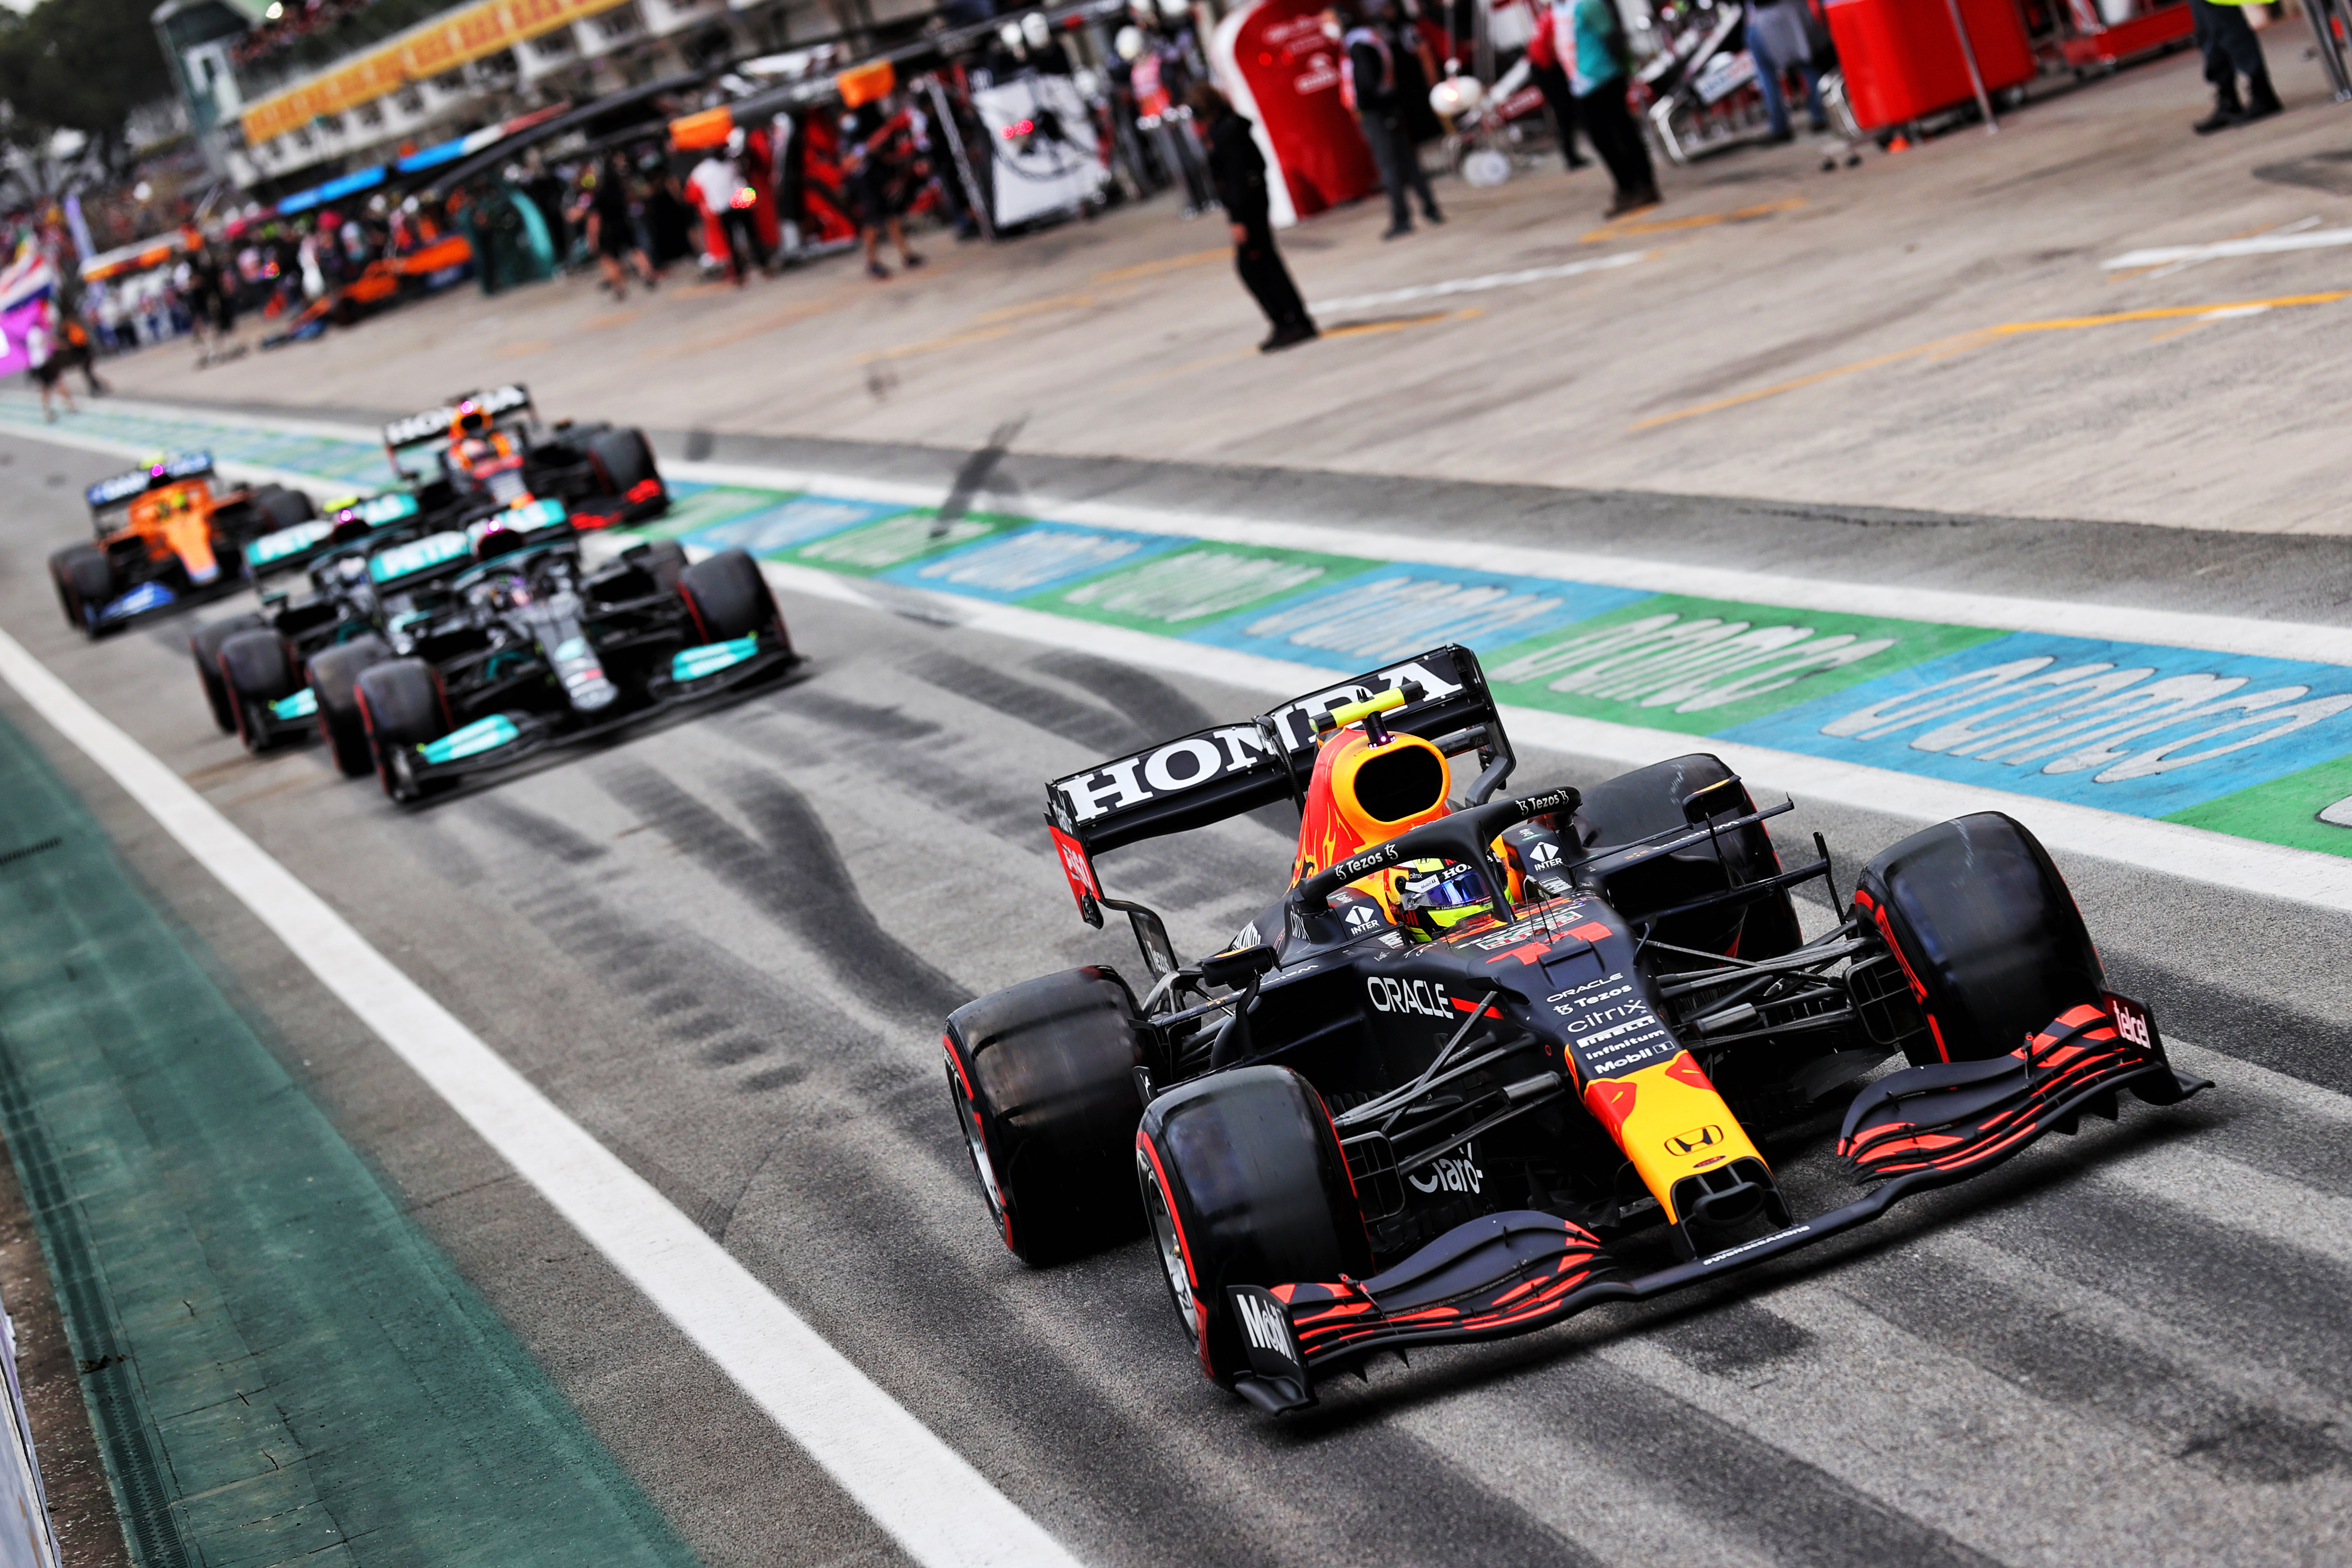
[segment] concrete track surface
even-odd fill
[[[1147,740],[1263,707],[1264,696],[839,602],[786,595],[783,609],[812,665],[789,686],[404,814],[306,748],[250,759],[201,710],[178,619],[90,646],[60,624],[39,562],[85,526],[79,491],[116,459],[0,437],[0,626],[215,804],[1082,1561],[1108,1563],[2323,1564],[2352,1556],[2352,1179],[2340,1157],[2352,1121],[2340,917],[2075,858],[2064,865],[2118,988],[2153,1002],[2183,1065],[2220,1084],[2193,1103],[2052,1139],[1985,1180],[1899,1207],[1885,1223],[1701,1297],[1613,1309],[1509,1345],[1433,1352],[1328,1386],[1318,1411],[1265,1421],[1199,1377],[1143,1243],[1042,1273],[1024,1270],[991,1232],[943,1094],[939,1019],[968,995],[1069,963],[1135,960],[1074,918],[1038,818],[1042,779]],[[148,816],[8,691],[0,714],[40,742],[274,1050],[526,1345],[695,1552],[712,1565],[891,1562],[899,1550]],[[1180,950],[1211,951],[1277,887],[1285,843],[1248,819],[1107,861],[1118,882],[1170,913]],[[1822,833],[1848,868],[1916,823],[1801,800],[1777,837]],[[1528,754],[1520,784],[1591,783],[1601,771],[1575,756]]]

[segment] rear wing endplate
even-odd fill
[[[1318,716],[1383,691],[1417,688],[1420,695],[1386,715],[1388,728],[1438,742],[1451,755],[1475,749],[1511,758],[1509,744],[1476,657],[1468,647],[1446,644],[1410,658],[1297,697],[1254,719],[1196,731],[1049,782],[1046,816],[1055,845],[1083,918],[1100,927],[1103,893],[1092,857],[1135,842],[1199,828],[1284,800],[1300,801],[1314,767]]]

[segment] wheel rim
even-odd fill
[[[1138,1169],[1156,1248],[1174,1307],[1189,1339],[1197,1342],[1198,1331],[1197,1302],[1169,1202],[1150,1159],[1139,1151]]]
[[[970,1156],[992,1216],[1005,1232],[1010,1246],[1010,1227],[1006,1218],[1006,1209],[985,1144],[985,1138],[971,1104],[961,1091],[951,1063],[948,1069],[949,1087]]]

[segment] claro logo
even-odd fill
[[[1375,1008],[1383,1014],[1412,1013],[1436,1018],[1451,1018],[1451,1002],[1443,986],[1431,982],[1375,975],[1366,978],[1367,995]]]
[[[1726,1140],[1722,1129],[1719,1125],[1709,1125],[1682,1132],[1664,1140],[1664,1147],[1671,1157],[1685,1157],[1722,1143]]]

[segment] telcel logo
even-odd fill
[[[1664,1140],[1664,1147],[1671,1157],[1685,1157],[1722,1143],[1726,1138],[1719,1125],[1709,1125],[1682,1132]]]

